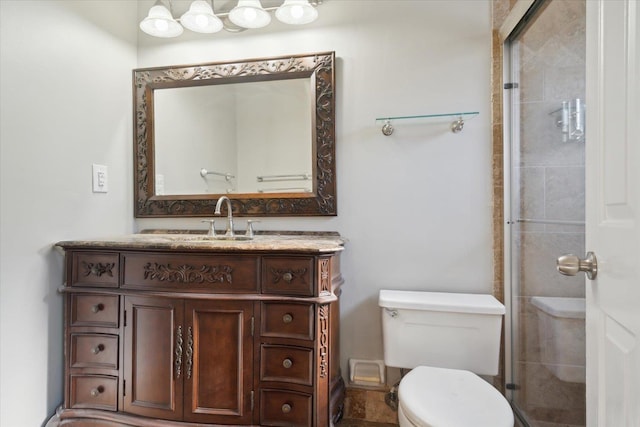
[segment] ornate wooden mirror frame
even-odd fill
[[[234,215],[247,216],[337,216],[336,194],[335,137],[335,99],[334,52],[327,52],[292,56],[183,66],[159,67],[133,70],[134,114],[134,207],[136,217],[196,217],[213,215],[216,200],[224,194],[176,195],[155,195],[154,134],[154,89],[300,78],[310,78],[311,98],[314,102],[312,120],[313,190],[309,193],[261,193],[227,194],[232,200]]]

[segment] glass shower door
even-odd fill
[[[511,131],[508,169],[510,193],[505,195],[510,204],[507,260],[510,295],[511,336],[506,339],[511,348],[511,369],[507,374],[509,394],[517,414],[530,426],[585,426],[584,276],[571,277],[561,276],[556,270],[556,258],[563,253],[584,254],[584,198],[585,192],[584,161],[585,129],[584,124],[585,64],[585,1],[550,0],[538,2],[536,12],[508,39],[511,79],[509,114]]]

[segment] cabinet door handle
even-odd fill
[[[292,322],[293,320],[293,316],[289,313],[287,313],[283,315],[282,319],[283,323],[287,324]]]
[[[174,353],[175,355],[175,360],[174,362],[176,379],[179,379],[181,375],[182,361],[183,347],[182,326],[178,326],[176,332],[176,345]]]
[[[105,347],[103,344],[98,344],[98,345],[94,347],[91,351],[94,355],[96,355],[102,351],[104,351]]]
[[[91,311],[94,313],[97,313],[103,310],[104,310],[104,305],[101,303],[97,303],[99,304],[96,304],[91,307]]]
[[[292,367],[293,363],[291,359],[287,358],[286,360],[285,358],[282,364],[285,369],[288,369]]]
[[[289,404],[285,403],[286,404],[283,404],[281,408],[282,412],[283,413],[287,414],[291,412],[292,408],[293,407]]]
[[[186,360],[186,364],[187,374],[186,372],[187,379],[190,379],[192,374],[193,358],[193,333],[191,325],[188,329],[187,337]]]
[[[282,277],[285,282],[290,283],[293,279],[293,274],[290,272],[285,272]]]

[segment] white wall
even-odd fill
[[[325,0],[316,23],[298,29],[274,23],[271,30],[253,30],[242,34],[184,35],[176,40],[154,40],[137,31],[137,22],[153,3],[144,0],[138,4],[127,1],[0,1],[1,99],[0,126],[0,425],[7,427],[38,426],[62,400],[62,301],[56,290],[62,282],[62,258],[51,246],[55,241],[124,233],[150,227],[203,227],[199,219],[157,219],[133,220],[131,68],[336,50],[337,59],[337,151],[338,217],[262,219],[262,229],[337,230],[350,239],[343,257],[344,288],[342,311],[342,357],[382,358],[377,292],[382,288],[489,292],[491,288],[491,193],[489,99],[490,42],[489,1],[363,1]],[[448,133],[446,124],[396,123],[396,133],[385,138],[373,121],[378,116],[480,110],[480,116],[467,123],[461,135]],[[91,194],[91,163],[109,165],[109,194]],[[176,16],[187,9],[189,1],[175,0]],[[139,39],[136,64],[136,35]]]
[[[61,240],[131,232],[133,228],[131,72],[136,64],[136,6],[134,2],[92,1],[1,1],[0,6],[0,93],[1,97],[0,130],[0,240],[0,425],[7,427],[40,426],[63,400],[62,298],[56,291],[63,281],[62,255],[53,250],[52,243]],[[109,169],[109,194],[91,193],[91,163],[106,164]]]
[[[191,33],[169,41],[139,35],[138,62],[141,67],[216,61],[335,50],[337,58],[337,158],[338,216],[334,218],[305,218],[261,219],[260,229],[336,230],[350,240],[343,255],[343,271],[346,281],[342,302],[341,346],[344,370],[346,358],[383,358],[377,294],[380,288],[450,291],[491,292],[492,275],[490,131],[490,1],[362,1],[334,0],[324,2],[319,9],[320,17],[314,24],[299,28],[273,22],[270,29],[252,30],[239,34],[196,35]],[[480,111],[480,115],[467,123],[463,132],[455,135],[447,131],[448,123],[396,122],[396,133],[385,138],[374,121],[375,117],[453,112],[457,111]],[[198,219],[137,219],[136,228],[175,227],[203,228]],[[189,1],[174,1],[175,16],[187,10]],[[139,19],[145,16],[152,2],[140,1]]]

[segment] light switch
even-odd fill
[[[107,166],[103,165],[94,164],[92,165],[93,175],[93,180],[92,178],[93,186],[93,192],[107,193],[108,189],[108,177]]]

